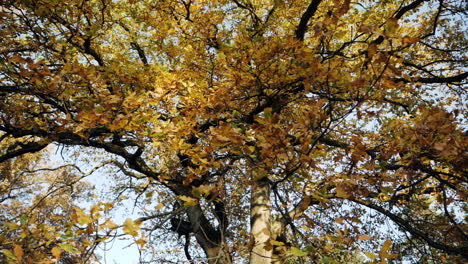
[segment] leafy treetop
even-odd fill
[[[303,1],[191,0],[137,1],[129,0],[11,1],[1,3],[0,107],[0,163],[42,150],[53,143],[99,150],[92,154],[101,159],[112,158],[114,166],[131,179],[148,181],[140,187],[128,188],[162,205],[136,221],[127,219],[122,232],[139,239],[141,247],[148,251],[151,247],[144,236],[163,236],[164,227],[185,238],[184,254],[188,261],[198,261],[195,255],[214,263],[276,263],[310,261],[339,263],[365,261],[385,263],[389,259],[442,262],[458,262],[467,257],[466,194],[466,101],[466,12],[463,1],[451,0],[376,1],[322,0]],[[157,262],[161,256],[153,252],[147,257]]]

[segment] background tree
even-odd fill
[[[50,162],[44,163],[42,155],[53,155],[46,151],[42,154],[27,154],[6,161],[0,164],[0,175],[1,179],[0,192],[0,253],[0,263],[85,263],[94,258],[94,250],[99,238],[94,236],[97,232],[101,204],[91,207],[91,214],[86,214],[87,209],[77,207],[78,202],[88,201],[90,197],[90,185],[79,181],[88,176],[81,173],[71,166],[55,166]]]
[[[231,263],[375,262],[385,262],[394,259],[428,262],[463,262],[468,255],[465,196],[467,192],[466,81],[466,6],[462,0],[362,1],[356,3],[348,0],[270,1],[219,0],[215,1],[134,1],[82,0],[64,1],[39,1],[3,1],[1,6],[0,97],[0,140],[5,146],[0,154],[0,162],[42,150],[52,143],[100,150],[92,153],[102,159],[112,159],[115,169],[127,176],[128,190],[146,195],[147,204],[156,203],[157,208],[138,219],[125,221],[123,231],[136,239],[143,249],[149,250],[153,244],[145,243],[170,232],[184,244],[184,254],[188,262]],[[154,253],[154,262],[162,257]]]

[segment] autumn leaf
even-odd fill
[[[352,192],[351,194],[350,191],[347,185],[345,184],[338,184],[335,189],[337,197],[345,198],[349,198],[352,196]]]
[[[365,252],[365,255],[372,260],[378,259],[376,258],[379,257],[375,254],[370,252]]]
[[[381,251],[380,249],[379,254],[380,258],[385,259],[390,259],[395,258],[399,255],[397,254],[393,254],[388,252],[391,250],[392,245],[392,241],[390,240],[386,240],[382,246]]]
[[[156,207],[157,210],[160,210],[164,208],[164,204],[163,203],[159,203]]]
[[[374,56],[376,54],[377,50],[377,45],[375,44],[371,44],[368,49],[368,55],[370,58]]]
[[[368,235],[361,235],[356,238],[359,240],[368,240],[372,239],[372,237]]]
[[[139,229],[140,231],[140,227],[141,223],[137,223],[132,220],[133,219],[127,218],[123,224],[123,229],[124,233],[128,234],[134,237],[136,237],[138,234]]]
[[[77,249],[70,244],[66,243],[59,243],[58,246],[63,250],[70,253],[75,253],[80,252]]]
[[[215,186],[205,185],[200,185],[200,186],[192,188],[192,194],[196,196],[197,197],[207,197],[215,190]]]
[[[460,0],[433,1],[409,0],[379,1],[321,0],[303,1],[142,1],[130,0],[74,1],[25,1],[2,4],[0,11],[0,199],[2,256],[11,263],[53,263],[66,255],[78,263],[92,263],[97,244],[112,240],[119,227],[111,216],[134,205],[137,222],[127,218],[122,226],[123,240],[145,249],[149,235],[169,251],[157,252],[161,261],[182,262],[196,256],[198,261],[253,263],[294,261],[332,263],[384,262],[400,255],[401,259],[430,259],[434,262],[459,263],[468,239],[457,230],[467,224],[462,203],[466,198],[466,105],[467,59],[463,52],[467,39],[463,8],[458,8]],[[382,248],[374,253],[358,251],[373,248],[380,240]],[[152,254],[137,256],[141,262],[150,261]],[[387,229],[388,221],[401,229]],[[408,244],[408,237],[420,237]]]
[[[142,238],[140,238],[134,242],[136,243],[136,244],[140,246],[140,248],[143,248],[146,244],[147,242],[146,237],[144,232],[141,237]]]
[[[74,213],[75,212],[73,216],[75,221],[82,225],[87,225],[93,222],[93,219],[86,214],[81,208],[75,207],[74,209]]]
[[[299,249],[295,247],[291,247],[291,249],[290,250],[293,255],[299,257],[303,257],[308,255],[308,253]]]
[[[24,253],[23,248],[21,246],[17,245],[15,245],[13,251],[15,256],[18,260],[22,260]]]
[[[178,198],[184,202],[184,207],[188,207],[197,205],[200,202],[197,199],[183,195],[179,196]]]
[[[103,228],[114,229],[118,227],[118,225],[114,223],[111,219],[106,219],[106,221],[100,225],[101,230]]]
[[[385,26],[385,29],[387,34],[391,34],[395,33],[398,28],[399,24],[398,25],[398,20],[394,18],[390,18],[392,19],[387,20],[387,22]]]
[[[60,258],[62,251],[60,247],[53,247],[51,250],[51,252],[55,259],[58,259],[56,260],[60,259]]]
[[[2,250],[4,251],[2,251],[5,256],[6,256],[8,260],[13,261],[17,261],[17,257],[9,250],[5,249]]]

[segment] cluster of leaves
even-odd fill
[[[227,263],[302,263],[307,260],[317,263],[384,263],[393,260],[456,262],[467,258],[468,236],[466,213],[467,178],[466,91],[466,22],[459,17],[467,14],[462,0],[418,0],[380,1],[316,0],[309,1],[189,0],[140,1],[126,0],[17,1],[7,0],[0,5],[0,41],[4,44],[0,52],[0,145],[0,162],[18,161],[26,154],[43,150],[52,143],[98,150],[89,152],[97,158],[114,160],[111,165],[124,176],[113,199],[120,200],[124,192],[130,192],[144,215],[136,220],[127,219],[121,228],[147,254],[148,262],[172,257],[160,253],[165,245],[154,245],[157,240],[170,242],[185,237],[183,254],[190,262]],[[60,258],[62,250],[86,260],[96,245],[118,227],[109,219],[99,222],[101,212],[112,206],[104,203],[85,210],[73,206],[68,197],[84,192],[68,172],[57,175],[66,187],[32,204],[21,206],[22,200],[31,195],[27,178],[1,189],[7,194],[15,189],[22,193],[8,203],[4,255],[12,261],[29,257],[30,251],[41,255],[33,260]],[[25,239],[35,239],[40,250],[26,250]]]

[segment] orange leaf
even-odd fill
[[[21,246],[15,244],[15,246],[13,250],[14,252],[14,254],[18,260],[21,260],[23,258],[24,252]]]
[[[350,198],[352,196],[345,184],[338,184],[336,187],[336,195],[337,197],[346,198]]]
[[[356,238],[359,240],[370,240],[372,237],[368,235],[361,235]]]

